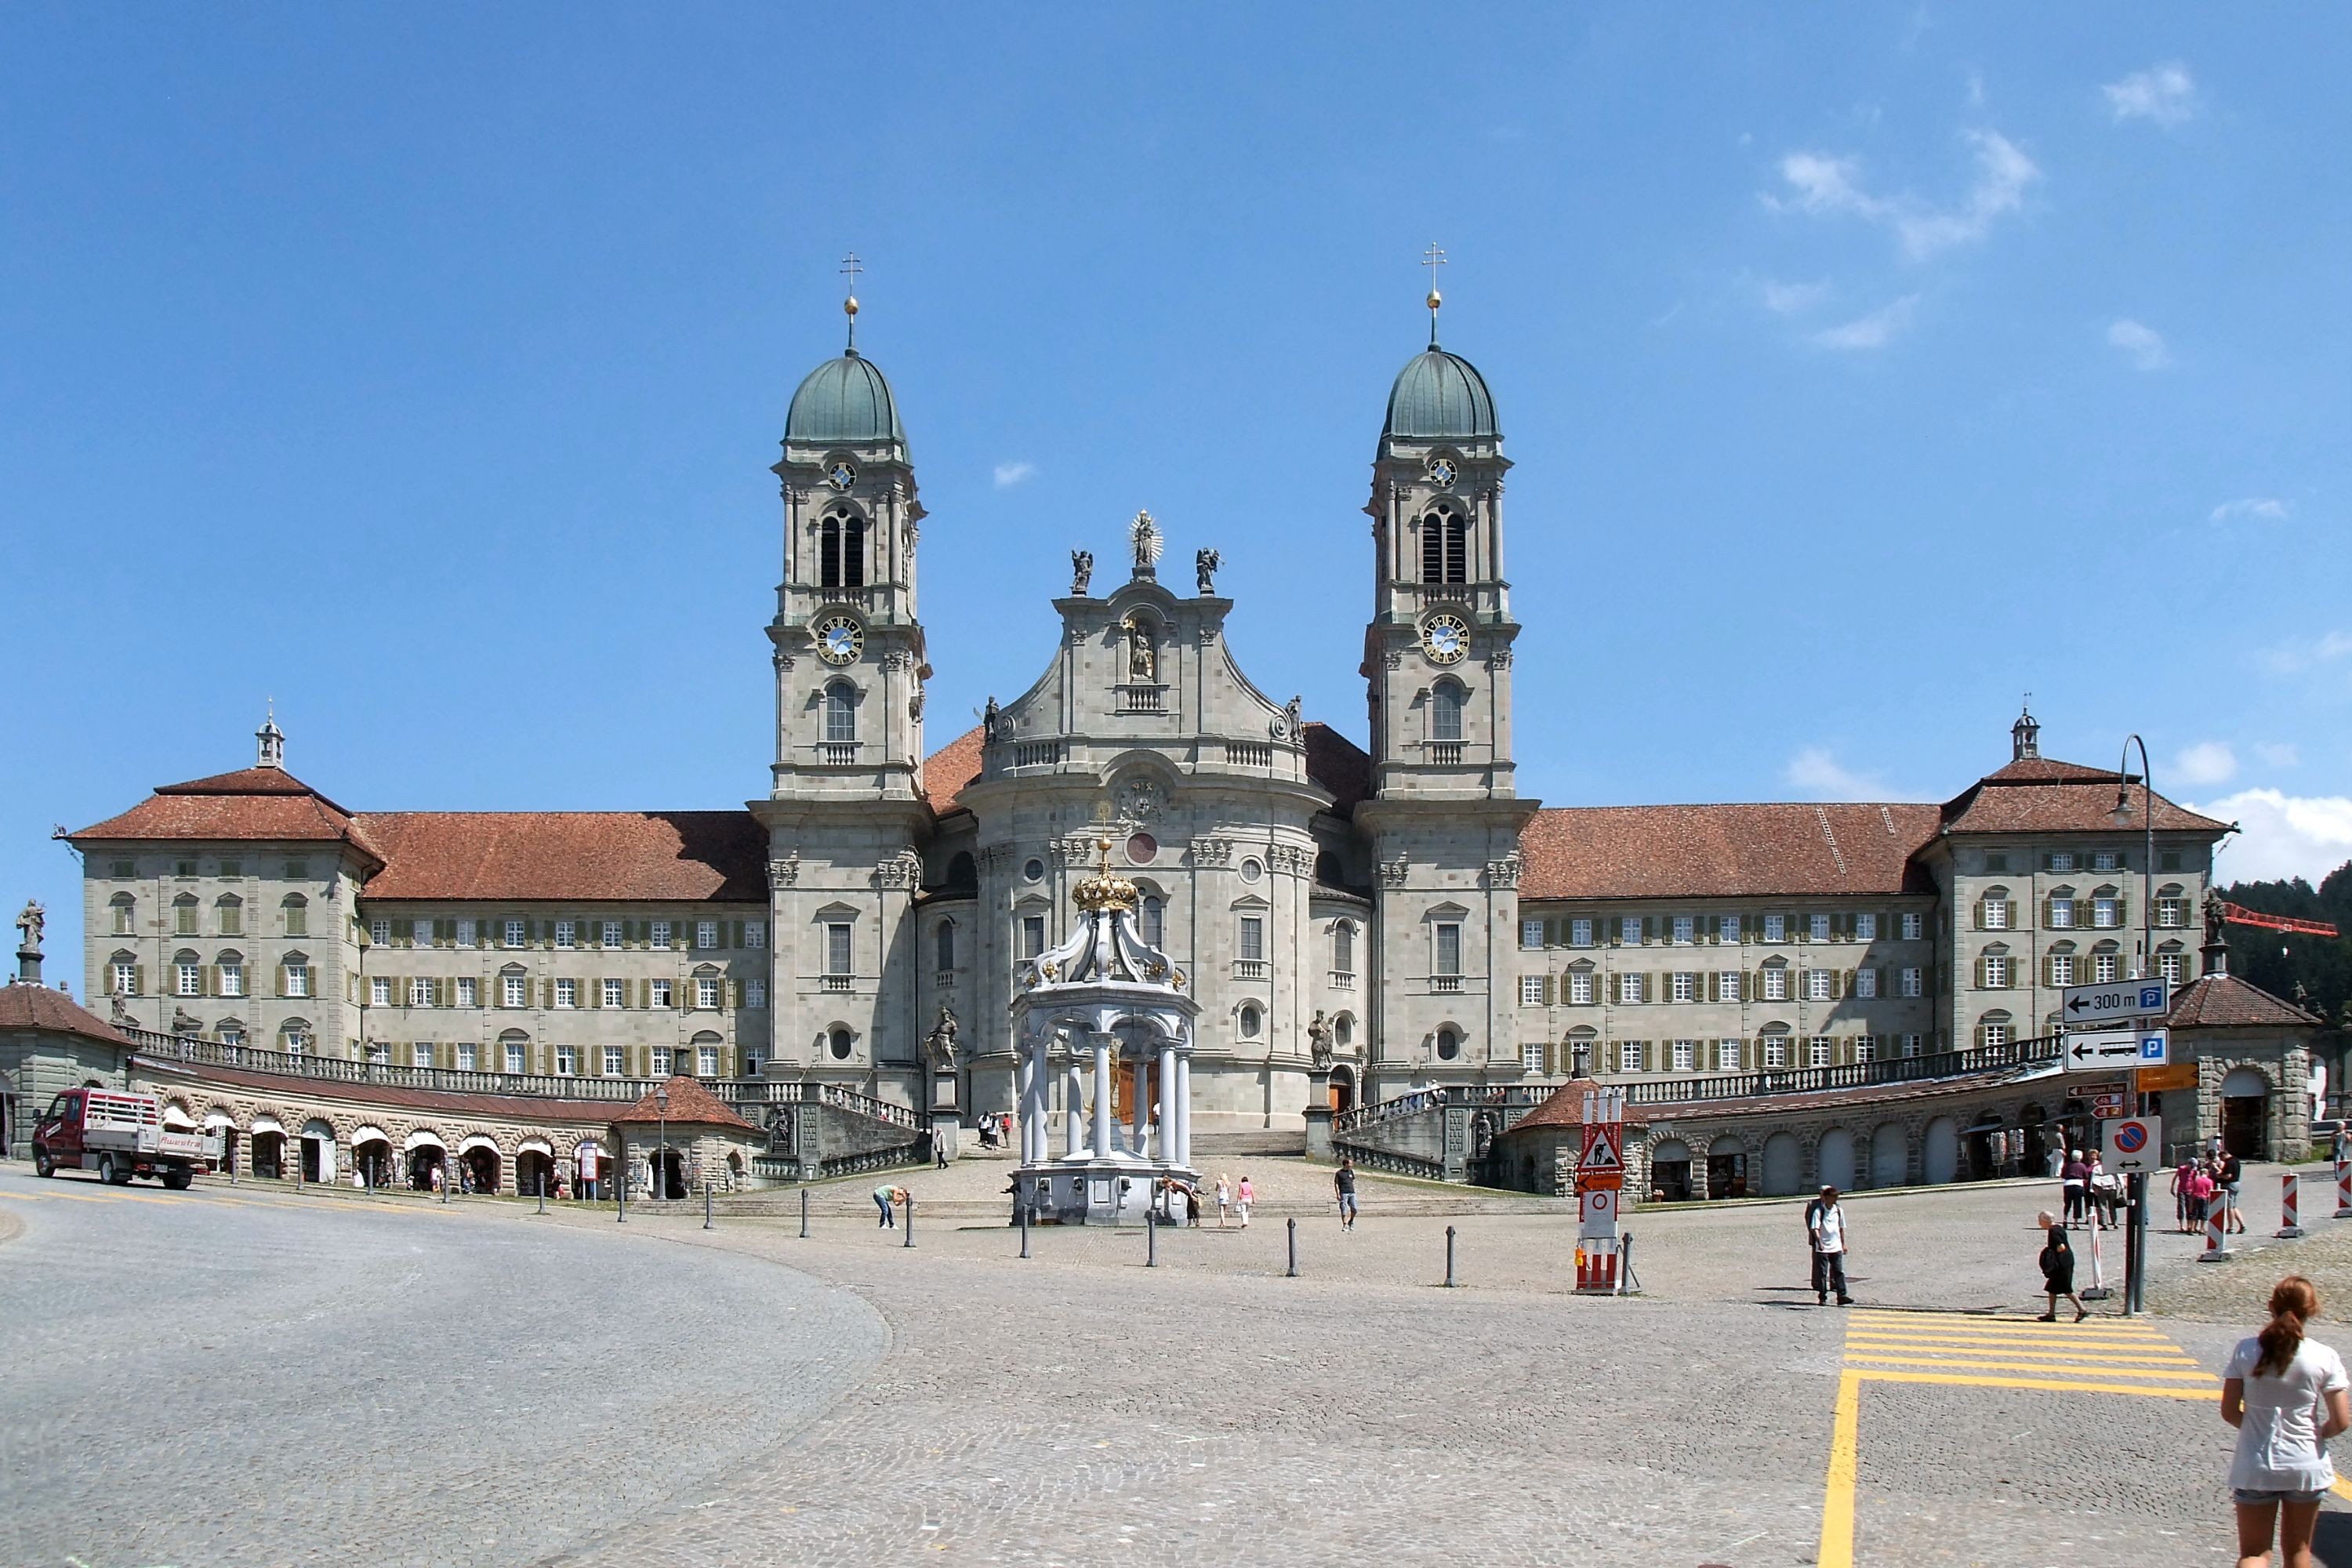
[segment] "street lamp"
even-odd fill
[[[666,1083],[656,1087],[655,1097],[657,1112],[657,1144],[655,1155],[655,1185],[657,1200],[667,1200],[667,1171],[664,1162],[667,1152],[666,1117],[669,1098]]]
[[[2152,978],[2155,967],[2152,942],[2152,886],[2155,858],[2152,770],[2144,739],[2136,732],[2127,737],[2119,761],[2117,797],[2111,815],[2118,829],[2128,827],[2130,816],[2127,766],[2134,744],[2138,747],[2142,768],[2144,845],[2142,911],[2143,930],[2134,979]],[[2128,1194],[2126,1268],[2125,1314],[2133,1316],[2143,1309],[2146,1247],[2147,1174],[2134,1171],[2127,1179]],[[2145,1097],[2135,1092],[2133,1108],[2136,1114],[2145,1114]],[[2135,1091],[2139,1075],[2133,1073]]]

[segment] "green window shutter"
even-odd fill
[[[132,990],[135,994],[144,994],[144,965],[134,963],[132,967]]]
[[[1659,921],[1657,917],[1644,916],[1643,920],[1643,942],[1646,946],[1658,941]]]
[[[1609,975],[1608,998],[1612,1005],[1621,1005],[1622,1000],[1622,975],[1613,972]]]
[[[1979,956],[1974,963],[1973,985],[1978,989],[1984,989],[1986,985],[1986,968],[1984,959]]]
[[[541,981],[541,1007],[551,1011],[554,1005],[554,981],[550,978]]]
[[[730,945],[733,950],[741,951],[745,948],[744,937],[745,922],[740,919],[730,922]]]
[[[1541,994],[1543,1003],[1547,1007],[1555,1004],[1557,987],[1556,977],[1548,974],[1544,977]]]
[[[2018,906],[2015,900],[2006,900],[2005,910],[2009,928],[2012,930],[2018,929],[2017,910]]]
[[[394,919],[391,923],[393,938],[396,941],[406,942],[413,941],[414,933],[414,920],[405,917]]]
[[[276,994],[282,997],[286,994],[287,985],[287,970],[285,965],[279,963],[276,970]]]

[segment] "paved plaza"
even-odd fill
[[[1562,1294],[1574,1223],[1553,1204],[1368,1179],[1360,1228],[1339,1232],[1320,1168],[1253,1156],[1263,1204],[1252,1227],[1163,1233],[1152,1269],[1139,1233],[1037,1230],[1025,1261],[996,1204],[1007,1167],[990,1161],[900,1178],[918,1194],[915,1247],[876,1226],[868,1180],[816,1191],[803,1240],[794,1194],[763,1198],[703,1229],[700,1210],[535,1213],[514,1201],[431,1203],[205,1184],[187,1195],[0,1172],[1,1288],[3,1562],[117,1567],[320,1562],[613,1564],[1396,1563],[2206,1564],[2224,1549],[2228,1431],[2214,1415],[2215,1372],[2277,1273],[2299,1267],[2352,1307],[2352,1222],[2201,1267],[2192,1239],[2158,1234],[2150,1320],[2037,1325],[2032,1217],[2049,1185],[2008,1184],[1852,1199],[1855,1310],[1811,1306],[1798,1206],[1772,1203],[1635,1215],[1641,1299],[1591,1300]],[[2352,1565],[2352,1548],[2332,1507],[2322,1553]],[[1289,1219],[1298,1220],[1300,1277],[1284,1278]],[[1446,1226],[1454,1227],[1457,1289],[1443,1288]]]

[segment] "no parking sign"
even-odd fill
[[[1614,1188],[1587,1189],[1580,1194],[1580,1238],[1612,1240],[1616,1234],[1621,1192]]]
[[[2144,1173],[2156,1169],[2161,1163],[2163,1148],[2159,1119],[2155,1117],[2129,1117],[2103,1121],[2103,1159],[2106,1170],[2122,1173]]]

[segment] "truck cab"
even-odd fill
[[[160,1106],[154,1096],[83,1086],[57,1094],[32,1133],[36,1174],[47,1179],[60,1170],[91,1170],[109,1184],[126,1184],[135,1176],[152,1176],[175,1191],[189,1186],[200,1163],[219,1154],[220,1137],[163,1127]]]

